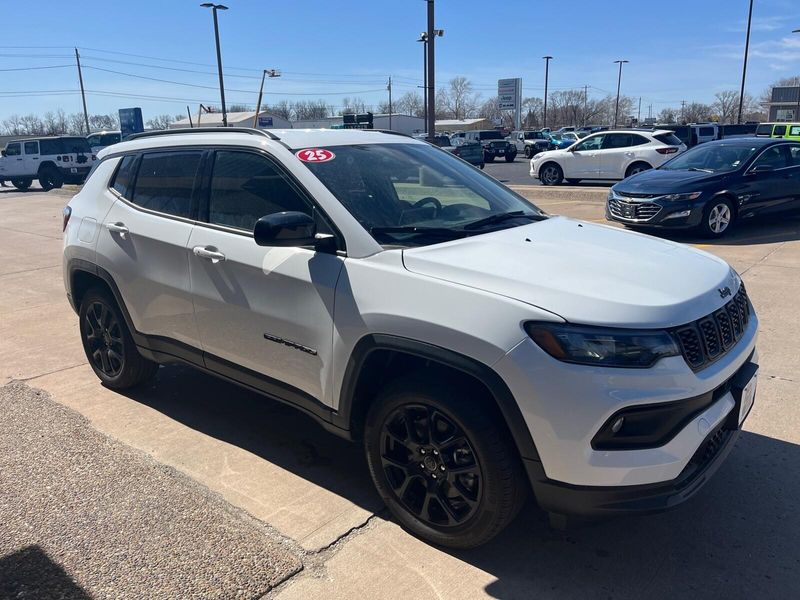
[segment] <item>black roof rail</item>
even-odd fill
[[[244,133],[252,135],[260,135],[276,141],[281,139],[276,135],[266,130],[244,127],[196,127],[192,128],[181,128],[142,132],[133,134],[127,137],[125,141],[159,136],[198,133]]]
[[[366,131],[377,132],[392,135],[407,137],[411,138],[412,136],[404,133],[392,130],[386,129],[363,129],[360,131]]]

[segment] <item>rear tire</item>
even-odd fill
[[[112,296],[104,289],[97,287],[87,291],[82,298],[79,312],[81,337],[85,353],[90,365],[102,383],[113,389],[123,389],[132,387],[153,377],[158,369],[158,364],[143,357],[139,352],[128,329],[122,313]]]
[[[643,162],[637,162],[630,165],[626,171],[625,178],[626,178],[644,171],[652,169],[652,167],[650,164]]]
[[[11,182],[13,186],[17,189],[21,191],[26,191],[30,187],[32,183],[32,179],[12,179]]]
[[[522,507],[527,493],[521,461],[499,416],[493,416],[475,389],[463,384],[413,376],[392,382],[376,398],[367,415],[364,438],[365,450],[370,471],[377,490],[393,515],[405,529],[432,543],[453,548],[472,548],[487,542],[511,522]]]
[[[539,170],[539,178],[542,184],[548,186],[558,185],[562,183],[563,179],[563,172],[560,166],[552,161],[541,166]]]
[[[55,188],[60,188],[63,184],[63,180],[60,173],[53,166],[43,166],[39,172],[38,179],[40,185],[45,192]]]

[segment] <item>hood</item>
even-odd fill
[[[724,180],[731,173],[723,174],[717,174],[695,171],[677,170],[651,169],[629,177],[613,186],[615,191],[620,192],[659,194],[663,194],[698,191],[702,191],[703,186]]]
[[[569,322],[599,325],[654,328],[681,325],[709,314],[724,304],[717,289],[727,286],[734,294],[739,287],[738,277],[725,262],[705,252],[680,244],[607,226],[572,220],[564,217],[553,217],[545,221],[430,246],[405,250],[403,256],[405,266],[409,271],[513,298],[557,314]]]

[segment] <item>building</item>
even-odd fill
[[[772,122],[789,121],[800,121],[800,86],[776,86],[772,88],[770,101],[766,104],[768,111],[768,121]]]
[[[390,130],[408,135],[423,132],[425,127],[425,122],[423,118],[409,115],[395,113],[391,115],[391,127],[389,114],[373,114],[373,129],[381,129]],[[339,128],[343,126],[343,117],[341,115],[333,117],[328,117],[320,119],[313,119],[293,121],[292,127],[298,129]]]
[[[472,119],[457,119],[439,120],[435,121],[435,127],[436,131],[448,132],[478,130],[487,130],[495,128],[491,120],[487,118],[476,118]]]
[[[169,129],[196,127],[200,126],[207,127],[222,127],[222,112],[215,112],[213,113],[204,113],[200,115],[192,115],[191,125],[188,117],[174,122],[169,125]],[[262,111],[258,117],[258,129],[287,129],[292,128],[291,122],[281,117]],[[235,127],[253,127],[253,122],[256,111],[250,111],[246,112],[228,112],[227,115],[228,126]]]

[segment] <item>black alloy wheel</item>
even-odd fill
[[[483,477],[479,460],[469,440],[459,425],[436,408],[423,404],[408,404],[396,409],[383,424],[380,441],[381,461],[384,474],[394,494],[404,508],[425,524],[437,527],[453,527],[464,523],[474,515],[482,496]]]
[[[110,378],[117,377],[125,367],[125,351],[121,326],[115,313],[103,301],[97,300],[88,305],[83,319],[82,328],[88,355],[92,361],[94,367]]]

